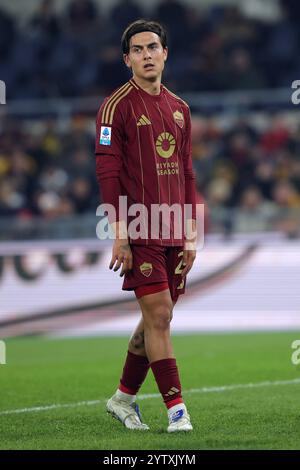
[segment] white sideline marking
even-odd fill
[[[241,384],[230,385],[210,387],[204,387],[197,389],[190,389],[182,392],[184,395],[189,394],[194,394],[222,392],[240,389],[246,389],[282,385],[287,385],[300,384],[300,378],[295,378],[297,379],[287,380],[267,381],[255,383]],[[0,411],[0,415],[6,415],[24,413],[44,411],[55,409],[64,408],[70,408],[84,406],[91,406],[106,403],[107,398],[101,400],[83,401],[75,403],[59,404],[55,404],[44,406],[17,409]],[[143,400],[151,398],[158,398],[161,396],[158,392],[153,394],[143,394],[138,397],[139,400]]]

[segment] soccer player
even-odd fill
[[[142,315],[140,321],[131,337],[120,383],[116,392],[107,403],[107,411],[117,418],[129,429],[148,430],[148,426],[142,422],[136,402],[136,396],[146,377],[149,368],[151,368],[168,412],[168,432],[193,430],[181,392],[181,384],[170,337],[170,326],[173,308],[180,294],[184,294],[186,277],[196,257],[195,236],[196,219],[195,182],[191,157],[191,119],[188,105],[161,84],[162,74],[168,53],[166,32],[159,23],[140,19],[130,24],[123,33],[122,40],[123,60],[132,73],[132,78],[104,100],[98,112],[96,130],[96,170],[103,201],[116,207],[116,218],[110,221],[115,233],[110,269],[117,271],[121,268],[120,276],[124,276],[123,290],[134,290]],[[178,220],[159,221],[158,234],[146,229],[157,221],[151,214],[151,206],[164,204],[170,207],[174,204],[182,208],[187,203],[193,209],[186,226],[192,226],[193,237],[177,231]],[[127,196],[129,208],[141,203],[147,210],[143,213],[140,237],[133,237],[129,231],[129,225],[119,207],[119,196]],[[164,230],[166,226],[170,229],[167,237]],[[181,217],[179,225],[184,223]]]

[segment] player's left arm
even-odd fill
[[[191,211],[189,216],[185,217],[186,221],[185,238],[183,254],[183,267],[182,276],[185,277],[192,267],[196,256],[197,233],[196,228],[196,199],[195,176],[192,164],[192,151],[191,128],[191,117],[189,109],[187,108],[185,116],[185,122],[186,124],[185,129],[186,131],[183,160],[184,166],[185,190],[185,204],[190,205]]]

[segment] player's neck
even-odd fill
[[[161,77],[157,78],[154,82],[150,82],[149,80],[144,80],[138,77],[134,76],[133,77],[133,78],[137,85],[150,95],[159,95],[161,90]]]

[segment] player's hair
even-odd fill
[[[167,47],[167,37],[165,28],[159,23],[154,21],[150,21],[143,19],[139,19],[128,25],[124,32],[122,36],[121,43],[123,54],[128,54],[130,47],[130,40],[132,36],[138,33],[148,31],[156,33],[160,38],[163,49]]]

